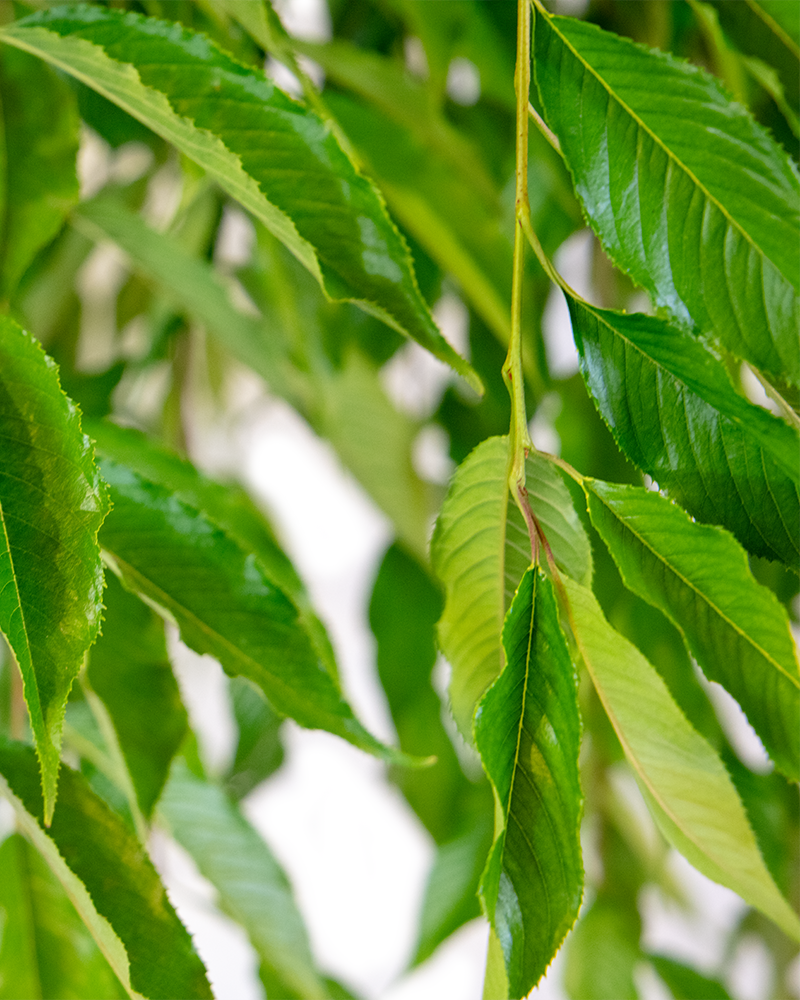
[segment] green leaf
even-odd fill
[[[609,548],[627,587],[662,611],[681,632],[688,649],[709,679],[718,682],[737,699],[779,770],[794,781],[800,780],[800,673],[787,615],[772,591],[754,581],[745,553],[725,530],[692,522],[681,509],[657,493],[630,486],[618,486],[589,479],[584,480],[592,522]]]
[[[680,322],[693,324],[704,334],[717,336],[729,349],[764,371],[800,384],[800,306],[800,177],[788,156],[744,108],[732,102],[718,81],[697,67],[613,35],[583,21],[546,15],[538,3],[535,25],[535,75],[548,123],[558,136],[584,210],[610,256]]]
[[[706,1000],[732,1000],[722,984],[717,980],[703,975],[692,968],[669,957],[658,955],[647,955],[648,959],[667,986],[675,1000],[693,1000],[701,996]]]
[[[323,1000],[329,995],[315,969],[306,932],[286,876],[264,841],[222,790],[193,776],[181,761],[176,761],[159,807],[174,837],[195,860],[200,871],[218,890],[220,907],[246,930],[261,960],[298,996],[307,1000]]]
[[[281,737],[282,717],[275,711],[259,689],[243,677],[231,678],[229,687],[234,717],[238,730],[238,739],[234,758],[226,775],[224,785],[226,793],[237,801],[243,798],[259,784],[277,770],[284,761],[284,749]]]
[[[503,668],[501,636],[503,619],[522,575],[530,563],[530,543],[521,513],[507,501],[508,447],[506,437],[493,437],[482,442],[457,469],[436,524],[430,550],[434,572],[446,588],[445,608],[438,629],[439,645],[452,666],[450,700],[455,719],[464,738],[471,739],[472,716],[479,698]],[[551,545],[557,565],[565,572],[586,583],[592,579],[591,549],[566,487],[548,461],[532,455],[525,464],[530,501]]]
[[[0,847],[0,1000],[45,1000],[50,997],[77,998],[89,996],[104,1000],[126,997],[126,993],[83,925],[64,891],[38,852],[19,833],[7,837]]]
[[[201,962],[194,950],[191,939],[179,920],[146,853],[122,819],[93,793],[82,776],[65,765],[62,770],[58,805],[49,830],[43,829],[43,805],[34,753],[31,747],[0,738],[0,791],[11,801],[20,827],[52,869],[126,991],[157,1000],[176,998],[211,998],[211,991]]]
[[[244,550],[255,554],[271,579],[287,594],[298,608],[300,618],[320,656],[335,678],[338,672],[332,647],[324,627],[314,613],[305,587],[293,565],[280,546],[274,532],[265,515],[237,483],[222,484],[203,475],[189,462],[179,457],[154,440],[136,430],[120,427],[108,421],[87,421],[87,429],[96,442],[98,454],[123,464],[145,478],[169,490],[176,498],[201,512],[238,542]]]
[[[39,250],[52,240],[59,230],[69,209],[77,202],[79,193],[76,166],[79,122],[75,100],[67,84],[48,67],[24,52],[6,49],[0,55],[0,84],[4,163],[4,190],[0,196],[2,207],[2,236],[0,240],[0,299],[10,298],[23,274]]]
[[[763,861],[746,813],[722,761],[708,743],[691,727],[674,702],[661,678],[635,647],[608,625],[592,592],[563,577],[570,607],[570,622],[581,655],[646,800],[664,836],[702,873],[738,893],[744,900],[771,918],[789,936],[800,941],[800,921],[778,890]]]
[[[23,677],[24,691],[42,773],[46,822],[51,819],[57,787],[61,733],[67,696],[99,627],[103,579],[96,537],[108,503],[93,461],[91,445],[82,432],[77,408],[61,391],[55,365],[44,353],[38,343],[6,316],[0,319],[0,426],[5,444],[0,451],[0,627],[15,655]]]
[[[114,576],[110,574],[104,596],[105,610],[102,634],[90,654],[87,672],[88,681],[109,712],[142,814],[149,819],[167,778],[171,761],[180,746],[187,729],[187,715],[169,662],[162,620],[137,597],[127,592]]]
[[[641,921],[635,906],[635,895],[629,907],[622,906],[619,899],[606,897],[602,892],[582,915],[567,943],[567,960],[565,968],[565,989],[571,1000],[639,1000],[634,980],[634,970],[642,957],[639,945]]]
[[[295,719],[302,726],[327,730],[372,753],[396,761],[397,755],[374,739],[357,721],[326,664],[320,659],[294,602],[275,582],[262,561],[197,508],[125,466],[106,459],[101,462],[102,474],[110,486],[114,507],[99,538],[107,560],[127,586],[150,601],[179,626],[183,640],[197,652],[213,655],[231,676],[243,675],[259,686],[276,710]]]
[[[238,63],[201,34],[134,13],[80,5],[51,8],[5,28],[1,39],[47,60],[102,94],[166,139],[213,176],[226,191],[267,226],[318,279],[329,298],[352,300],[448,362],[480,392],[480,382],[471,368],[441,336],[418,289],[407,248],[388,216],[378,191],[356,169],[327,123],[283,93],[261,74]]]
[[[480,702],[475,719],[476,744],[495,791],[499,813],[495,841],[481,881],[482,903],[503,950],[510,996],[525,997],[541,978],[577,917],[583,892],[583,873],[580,840],[582,801],[578,770],[581,728],[577,702],[577,679],[559,623],[553,585],[533,566],[523,577],[502,630],[507,666]]]
[[[581,358],[581,371],[596,405],[624,453],[699,520],[726,526],[750,552],[797,566],[800,547],[800,473],[797,460],[800,438],[796,429],[735,393],[721,363],[691,335],[654,317],[604,311],[567,296],[574,332]]]

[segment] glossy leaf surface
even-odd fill
[[[255,215],[315,274],[330,298],[354,300],[446,361],[478,389],[480,384],[467,362],[460,358],[439,333],[417,286],[408,250],[386,213],[381,197],[371,183],[357,171],[326,122],[284,94],[267,79],[232,59],[205,37],[164,21],[92,6],[54,7],[3,30],[3,40],[52,62],[123,108],[207,170],[229,194]],[[235,116],[225,110],[233,106],[238,110]]]
[[[82,432],[78,410],[61,390],[55,365],[44,353],[38,343],[7,317],[0,319],[0,428],[4,442],[0,452],[0,627],[14,653],[23,676],[24,692],[41,767],[48,822],[55,802],[62,723],[67,695],[99,626],[103,580],[96,537],[107,508],[107,499],[94,463],[90,443]]]
[[[306,932],[285,874],[262,838],[220,788],[194,777],[182,761],[176,761],[159,807],[174,837],[192,856],[201,872],[218,890],[220,907],[245,928],[260,958],[296,995],[313,1000],[322,1000],[329,995],[315,969]]]
[[[720,362],[689,334],[652,317],[601,310],[568,296],[575,338],[581,357],[581,371],[596,405],[626,455],[699,520],[725,526],[751,552],[797,566],[800,543],[800,473],[797,460],[800,442],[796,429],[735,393]]]
[[[98,949],[61,886],[40,855],[18,832],[6,837],[0,847],[0,1000],[46,1000],[50,997],[73,997],[124,998],[127,994]]]
[[[482,903],[503,951],[510,996],[523,997],[538,983],[577,917],[583,891],[583,871],[579,836],[582,802],[578,770],[581,729],[577,701],[577,679],[559,623],[553,586],[538,569],[530,568],[522,578],[502,631],[507,666],[479,703],[475,719],[476,743],[485,769],[494,787],[502,820],[481,882]]]
[[[48,832],[43,829],[43,806],[34,752],[27,746],[0,738],[0,790],[10,799],[21,827],[58,878],[117,976],[126,988],[153,1000],[170,1000],[175,997],[204,999],[212,996],[203,967],[192,946],[191,939],[180,922],[145,851],[128,827],[89,787],[84,777],[65,766],[62,771],[58,806]]]
[[[305,727],[326,729],[371,752],[392,757],[392,752],[380,745],[358,722],[304,628],[296,605],[274,582],[261,560],[197,509],[163,487],[108,459],[101,462],[103,475],[110,486],[114,507],[101,535],[101,545],[126,585],[153,602],[178,624],[183,639],[193,650],[215,656],[229,674],[246,676],[263,690],[273,706]]]
[[[68,211],[78,199],[78,181],[76,173],[79,122],[74,98],[67,85],[52,69],[26,53],[7,48],[0,55],[0,84],[4,157],[4,189],[0,198],[2,206],[2,235],[0,239],[0,298],[7,299],[14,291],[21,277],[38,251],[56,235]],[[40,126],[45,118],[50,124],[46,130]]]
[[[592,592],[565,577],[563,582],[570,602],[570,620],[579,649],[600,698],[634,772],[637,782],[664,836],[701,872],[738,893],[745,901],[765,913],[789,936],[800,941],[800,920],[778,890],[765,865],[741,801],[719,756],[687,721],[674,702],[661,678],[639,651],[608,624]]]
[[[538,6],[535,27],[535,75],[548,123],[558,136],[587,216],[611,257],[680,322],[693,324],[703,333],[719,337],[729,349],[766,372],[800,382],[800,304],[800,179],[788,156],[744,108],[732,103],[720,84],[701,69],[571,18],[548,16]]]
[[[179,748],[187,729],[187,715],[168,659],[163,620],[136,596],[127,592],[113,574],[108,574],[104,596],[105,610],[102,633],[90,653],[87,671],[88,681],[109,711],[142,814],[149,818],[166,780],[172,758]]]
[[[431,545],[431,555],[434,571],[446,588],[445,610],[439,623],[439,643],[453,670],[450,691],[451,706],[460,731],[471,740],[471,718],[480,696],[499,673],[503,663],[501,645],[502,622],[521,577],[531,561],[530,540],[521,514],[507,500],[508,451],[506,437],[493,437],[479,444],[457,470],[437,521]],[[591,549],[568,493],[557,472],[545,459],[530,457],[525,466],[530,501],[551,545],[557,565],[567,574],[587,583],[591,578]]]
[[[609,548],[627,587],[664,612],[682,633],[688,649],[708,678],[723,685],[739,702],[779,770],[794,781],[800,780],[800,671],[786,612],[773,593],[753,580],[745,553],[723,529],[693,523],[681,509],[656,493],[638,488],[585,480],[590,514],[594,525]]]

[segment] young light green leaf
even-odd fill
[[[432,568],[446,588],[445,608],[438,629],[440,646],[453,669],[449,695],[454,716],[465,739],[471,739],[472,716],[478,700],[503,666],[501,642],[502,622],[522,576],[531,561],[530,539],[521,514],[507,499],[508,449],[506,437],[493,437],[482,442],[457,470],[438,518],[431,545]],[[591,548],[566,488],[549,461],[533,455],[526,461],[526,477],[531,505],[544,530],[559,568],[585,583],[592,580]]]
[[[439,332],[417,287],[409,252],[387,214],[377,189],[356,169],[327,123],[283,93],[261,74],[238,63],[202,35],[139,14],[86,5],[52,8],[3,29],[1,39],[57,65],[123,108],[204,168],[237,200],[267,226],[318,279],[329,298],[353,300],[451,365],[480,392],[480,381],[468,363],[456,353]]]
[[[144,596],[179,626],[183,640],[194,650],[214,656],[229,674],[246,676],[259,686],[276,710],[291,717],[304,727],[325,729],[376,755],[395,760],[399,756],[372,737],[355,718],[337,683],[315,649],[295,604],[272,578],[261,560],[202,512],[162,486],[107,458],[100,463],[103,475],[110,486],[114,507],[99,538],[108,561],[129,588]]]
[[[124,998],[126,993],[84,926],[61,886],[35,848],[17,832],[5,839],[0,847],[0,1000],[46,1000],[50,997],[83,997]]]
[[[96,534],[109,505],[94,464],[90,442],[82,433],[78,410],[61,390],[55,365],[44,353],[39,344],[7,316],[0,318],[0,422],[4,443],[0,451],[0,627],[15,655],[23,677],[24,691],[42,773],[46,822],[50,820],[55,802],[62,726],[67,695],[99,627],[103,580]]]
[[[176,840],[190,853],[201,872],[218,890],[220,907],[245,928],[259,956],[297,996],[311,1000],[323,1000],[329,995],[314,966],[307,934],[286,876],[264,841],[221,789],[194,776],[181,761],[176,761],[158,809]]]
[[[800,436],[794,428],[735,393],[721,363],[695,337],[656,318],[602,310],[567,295],[583,376],[598,409],[624,453],[699,520],[727,527],[749,551],[797,566],[800,547],[800,469],[796,456],[800,453]]]
[[[495,838],[480,888],[484,908],[503,950],[510,997],[524,997],[538,983],[577,917],[583,892],[583,873],[580,840],[582,801],[578,770],[581,729],[577,700],[577,679],[560,626],[553,587],[540,571],[532,567],[524,574],[502,630],[507,666],[479,703],[475,718],[476,744],[495,792],[499,814]]]
[[[800,384],[800,298],[800,176],[788,156],[744,108],[732,102],[718,81],[697,67],[623,39],[578,19],[549,16],[536,0],[535,73],[548,124],[556,132],[588,219],[612,258],[681,323],[691,323],[704,334],[717,336],[729,349],[769,374]]]
[[[38,780],[36,758],[31,747],[0,738],[0,791],[12,804],[20,827],[49,865],[128,994],[161,1000],[179,997],[211,1000],[212,995],[202,963],[195,952],[190,937],[179,920],[144,849],[121,818],[91,790],[83,776],[66,766],[62,768],[58,806],[48,831],[43,828],[43,801]]]
[[[89,684],[105,705],[111,718],[142,814],[149,819],[168,776],[170,764],[186,733],[187,715],[169,662],[162,620],[137,597],[126,591],[113,575],[109,573],[104,596],[105,610],[102,634],[90,652],[87,673]]]
[[[789,936],[800,941],[800,920],[780,893],[766,867],[740,799],[719,756],[691,726],[676,705],[658,674],[637,649],[608,624],[592,592],[567,578],[562,578],[569,600],[570,622],[578,648],[647,802],[664,836],[701,872],[738,893],[746,902],[763,912]]]
[[[4,189],[0,197],[2,208],[2,235],[0,239],[0,299],[10,299],[20,279],[37,252],[57,234],[69,209],[77,202],[79,192],[76,171],[79,122],[75,99],[68,86],[54,71],[26,53],[7,48],[0,55],[1,129],[3,133],[4,165]],[[50,123],[47,129],[40,127],[44,119]]]
[[[751,575],[745,553],[725,530],[692,522],[682,509],[656,493],[632,486],[618,486],[589,479],[584,480],[592,522],[611,551],[626,586],[663,612],[681,632],[688,648],[709,679],[723,685],[739,702],[779,770],[792,780],[800,781],[800,672],[786,612],[771,590],[758,584]]]

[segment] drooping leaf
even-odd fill
[[[507,662],[504,670],[479,703],[475,719],[476,744],[496,795],[499,814],[495,841],[481,882],[482,903],[503,950],[510,997],[523,997],[538,983],[577,917],[583,892],[583,872],[579,831],[583,803],[578,772],[581,728],[577,702],[577,679],[559,623],[553,586],[538,569],[530,568],[522,578],[502,631]]]
[[[693,523],[679,507],[652,491],[585,479],[590,517],[613,555],[626,586],[665,613],[682,634],[688,648],[709,679],[720,683],[738,700],[779,770],[795,781],[800,780],[800,670],[786,612],[773,593],[753,580],[745,553],[723,529]]]
[[[264,697],[261,691],[243,676],[230,679],[229,688],[234,718],[238,731],[238,738],[234,756],[225,778],[224,787],[227,794],[237,801],[243,798],[282,765],[284,757],[284,749],[281,737],[282,718]]]
[[[264,841],[220,788],[196,778],[181,761],[176,761],[158,808],[174,837],[193,857],[200,871],[218,890],[220,907],[244,927],[261,960],[298,996],[310,1000],[323,1000],[329,995],[315,968],[306,932],[286,876]]]
[[[37,252],[56,235],[68,211],[78,198],[76,167],[79,122],[75,100],[67,84],[48,67],[26,53],[6,48],[0,55],[0,85],[4,158],[4,189],[0,195],[2,207],[2,235],[0,239],[0,298],[8,299]],[[41,127],[45,119],[50,124],[47,129]]]
[[[570,603],[570,621],[580,653],[654,818],[667,840],[704,874],[738,893],[744,900],[767,915],[789,936],[800,941],[800,921],[778,890],[763,861],[742,804],[719,756],[685,719],[657,673],[636,648],[608,625],[592,592],[567,578],[562,578]]]
[[[61,391],[55,365],[44,353],[38,343],[6,316],[0,319],[0,425],[4,442],[0,452],[0,628],[10,644],[22,673],[25,695],[42,773],[47,823],[55,804],[61,734],[66,698],[99,625],[103,579],[96,537],[109,503],[96,470],[89,440],[82,434],[78,409]]]
[[[174,997],[208,999],[212,996],[202,963],[194,951],[191,939],[176,915],[155,870],[144,849],[120,817],[111,811],[91,790],[82,776],[65,765],[62,769],[58,804],[49,830],[43,828],[43,801],[38,779],[35,754],[29,746],[0,738],[0,792],[10,800],[21,828],[55,874],[119,980],[131,991],[153,1000],[170,1000]]]
[[[204,36],[166,22],[96,6],[53,7],[2,30],[3,40],[53,63],[119,105],[208,171],[229,193],[279,237],[317,278],[331,299],[352,299],[450,364],[480,392],[480,384],[471,368],[439,334],[417,286],[407,249],[390,220],[376,188],[358,172],[326,122],[284,94],[261,74],[235,61]]]
[[[439,643],[453,670],[449,694],[454,717],[464,737],[471,740],[471,721],[476,703],[502,667],[501,633],[504,616],[522,576],[531,559],[530,543],[522,515],[507,502],[508,449],[506,437],[492,437],[481,443],[457,470],[438,518],[431,545],[432,568],[445,587],[445,607],[438,629]],[[548,538],[560,570],[588,583],[592,572],[590,546],[563,482],[548,461],[531,455],[525,464],[530,502]]]
[[[357,720],[313,644],[295,604],[275,582],[262,561],[197,508],[124,465],[105,459],[101,464],[103,475],[110,486],[114,507],[99,538],[107,560],[129,588],[147,598],[179,626],[183,640],[197,652],[215,656],[229,674],[246,676],[261,688],[275,709],[309,728],[323,728],[370,752],[396,760],[396,755],[373,738]]]
[[[574,332],[581,357],[581,371],[596,405],[626,455],[699,520],[727,527],[749,551],[797,566],[800,547],[800,471],[797,460],[800,437],[794,428],[735,393],[721,364],[694,337],[656,318],[601,310],[567,296]]]
[[[187,727],[187,715],[169,662],[162,620],[137,597],[127,592],[113,575],[109,574],[104,598],[105,610],[102,634],[91,651],[87,671],[88,682],[109,711],[142,814],[149,818],[167,778],[171,761],[182,741]]]
[[[87,423],[87,429],[96,441],[98,454],[124,464],[145,478],[163,487],[207,517],[240,543],[244,550],[255,554],[269,576],[291,599],[297,607],[303,624],[332,675],[337,676],[335,655],[324,627],[314,613],[305,587],[293,565],[282,549],[267,518],[242,488],[236,483],[222,484],[202,474],[191,464],[140,432],[129,428],[122,428],[108,421]]]
[[[0,847],[0,1000],[46,1000],[50,997],[76,998],[90,996],[105,1000],[122,1000],[126,993],[79,918],[63,889],[38,852],[17,832],[5,839]]]
[[[548,16],[537,2],[535,29],[535,74],[547,121],[558,136],[586,215],[611,257],[680,322],[693,324],[704,334],[718,336],[730,350],[772,375],[800,383],[800,299],[800,178],[789,157],[743,107],[731,102],[719,82],[699,68],[571,18]]]
[[[582,915],[567,943],[567,960],[565,972],[565,989],[571,1000],[638,1000],[639,995],[634,982],[634,971],[642,956],[639,946],[641,920],[635,906],[622,907],[618,899],[609,899],[602,892]]]
[[[667,986],[675,1000],[693,1000],[701,995],[705,1000],[731,1000],[727,991],[719,981],[704,975],[687,965],[669,957],[660,955],[648,955],[648,959]]]

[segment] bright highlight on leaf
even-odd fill
[[[522,579],[505,622],[502,639],[507,661],[504,671],[481,700],[475,718],[476,743],[496,795],[499,814],[494,842],[481,883],[482,903],[503,952],[510,997],[524,997],[541,978],[577,917],[583,891],[583,874],[579,833],[582,805],[578,769],[581,729],[577,703],[577,679],[559,623],[553,586],[538,569],[530,568]]]
[[[109,505],[93,460],[91,444],[82,432],[77,409],[61,390],[55,366],[36,341],[5,316],[0,319],[0,432],[4,444],[0,450],[0,628],[11,646],[22,674],[25,696],[41,769],[46,823],[52,818],[56,795],[62,727],[67,696],[99,627],[103,579],[96,534]]]

